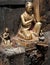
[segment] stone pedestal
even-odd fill
[[[1,50],[3,51],[0,51],[1,54],[0,59],[0,65],[25,65],[24,62],[25,53],[25,49],[22,47],[16,47],[18,48],[13,48],[8,49],[6,48]]]

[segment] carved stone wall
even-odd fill
[[[24,4],[25,2],[25,0],[19,0],[21,1],[17,0],[0,0],[0,5],[9,4]]]

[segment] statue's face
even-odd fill
[[[8,32],[8,28],[6,28],[5,31]]]
[[[28,3],[26,6],[26,11],[29,13],[33,12],[32,11],[32,7],[33,9],[32,3]]]

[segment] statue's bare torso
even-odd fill
[[[24,22],[22,21],[22,26],[23,28],[28,30],[31,27],[31,24],[32,24],[33,20],[32,18],[34,18],[34,15],[33,14],[30,15],[30,14],[28,14],[26,11],[22,14],[23,18],[26,23],[25,25]],[[30,22],[27,21],[31,20]],[[31,19],[32,19],[32,20]]]

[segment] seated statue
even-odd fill
[[[10,37],[9,30],[6,26],[4,33],[2,35],[2,40],[5,45],[10,44]]]
[[[3,38],[7,40],[11,39],[10,38],[9,29],[7,28],[5,28],[5,30],[3,34]]]
[[[32,2],[27,2],[25,6],[25,11],[22,15],[21,13],[21,27],[18,33],[18,37],[19,36],[24,39],[27,40],[36,39],[39,35],[40,30],[41,26],[41,22],[36,21],[35,17],[33,13],[33,6]]]

